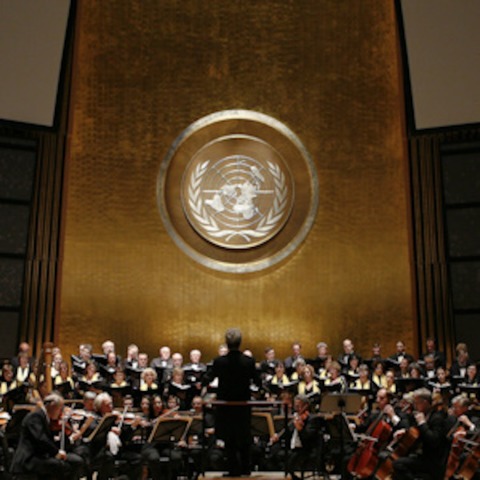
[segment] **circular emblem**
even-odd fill
[[[307,151],[297,136],[285,125],[273,118],[260,113],[244,110],[227,110],[209,115],[194,122],[178,136],[161,164],[157,184],[157,197],[161,217],[168,233],[185,254],[206,267],[225,272],[240,273],[255,272],[272,266],[288,258],[304,240],[313,224],[318,206],[318,182],[314,165]]]
[[[254,137],[243,135],[233,135],[216,140],[199,151],[189,163],[183,177],[182,188],[182,205],[188,220],[197,233],[214,244],[225,248],[244,249],[254,247],[268,241],[280,231],[288,219],[294,200],[294,187],[290,172],[279,154],[263,141]],[[223,155],[226,151],[232,154]]]

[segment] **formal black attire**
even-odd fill
[[[444,367],[446,366],[446,362],[445,355],[443,352],[435,350],[436,351],[430,352],[426,352],[421,355],[421,360],[425,361],[425,357],[432,355],[434,359],[435,364],[435,368],[437,368],[441,366]]]
[[[83,467],[84,463],[81,457],[73,453],[67,453],[67,460],[61,460],[55,457],[59,453],[59,449],[54,441],[54,435],[50,428],[50,422],[45,410],[38,408],[26,416],[23,421],[21,430],[20,439],[12,461],[11,471],[14,475],[23,474],[34,474],[43,479],[53,478],[58,479],[75,479],[79,477],[80,471]]]
[[[304,424],[302,430],[297,430],[292,422],[289,426],[290,453],[288,457],[287,469],[293,480],[297,479],[296,471],[302,471],[309,467],[311,462],[315,462],[317,467],[320,462],[321,441],[322,437],[320,434],[321,426],[317,420],[313,415],[309,414],[304,419]],[[295,442],[295,436],[299,439]]]
[[[218,437],[224,440],[228,467],[228,473],[232,476],[237,476],[249,473],[250,469],[249,460],[249,451],[251,443],[251,408],[247,406],[218,406],[216,412],[216,433]],[[214,360],[212,368],[204,378],[204,385],[208,385],[216,376],[219,380],[217,396],[218,400],[231,401],[247,401],[251,398],[250,387],[252,382],[260,387],[260,381],[254,359],[237,350],[230,350],[227,355],[218,357]]]
[[[397,459],[393,463],[394,469],[393,480],[413,480],[418,473],[428,473],[433,480],[442,480],[444,475],[446,461],[448,453],[448,441],[446,436],[447,422],[447,416],[445,412],[441,411],[434,411],[427,417],[427,421],[418,427],[420,434],[421,449],[420,453],[411,455]]]

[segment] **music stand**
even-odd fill
[[[160,418],[156,423],[148,440],[148,443],[154,443],[177,442],[184,438],[192,421],[192,417],[177,417],[173,418]]]
[[[85,440],[86,443],[90,443],[99,438],[103,439],[102,440],[101,444],[104,444],[106,440],[107,435],[110,430],[114,425],[117,419],[117,415],[113,413],[108,413],[102,417],[101,421],[94,430]]]
[[[270,412],[252,412],[251,421],[251,435],[253,436],[264,437],[268,435],[269,440],[275,433],[274,423],[272,416]]]
[[[357,414],[361,407],[362,397],[355,393],[342,394],[334,393],[332,394],[327,394],[323,397],[320,408],[320,412],[324,414],[334,414],[332,421],[326,422],[329,433],[332,440],[338,440],[340,447],[340,458],[343,459],[345,455],[345,444],[348,442],[353,442],[354,438],[347,421],[346,414]]]
[[[327,393],[322,399],[320,411],[324,413],[337,413],[356,414],[361,408],[362,399],[361,395],[355,393],[351,393],[343,394],[335,393],[329,394]]]

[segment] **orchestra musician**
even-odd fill
[[[315,423],[313,415],[311,415],[309,410],[310,404],[307,396],[299,394],[294,398],[294,416],[293,420],[289,426],[289,440],[290,452],[288,458],[287,469],[293,480],[298,480],[302,478],[295,473],[304,470],[309,462],[316,459],[320,449],[321,437],[318,433],[318,425]],[[277,441],[274,437],[273,441]]]
[[[67,453],[64,449],[60,449],[54,442],[54,435],[50,427],[51,421],[59,421],[64,405],[64,399],[59,395],[54,393],[47,396],[43,401],[43,405],[38,407],[26,416],[22,423],[20,439],[12,461],[11,473],[15,475],[30,474],[38,475],[43,479],[78,479],[84,464],[83,459],[74,453]]]
[[[427,388],[421,388],[414,391],[414,413],[413,411],[414,424],[417,428],[419,432],[419,438],[421,449],[419,453],[412,453],[407,456],[397,459],[393,462],[394,474],[393,476],[394,480],[414,480],[416,474],[425,473],[429,475],[434,480],[442,480],[444,474],[448,451],[448,444],[446,436],[447,420],[445,410],[436,408],[432,401],[432,394]],[[397,435],[401,436],[404,432],[398,430]]]

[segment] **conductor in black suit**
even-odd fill
[[[228,330],[225,335],[226,344],[229,350],[227,355],[218,357],[214,360],[212,369],[203,381],[207,386],[214,378],[218,377],[218,388],[217,399],[225,401],[250,401],[250,386],[252,382],[260,386],[260,380],[255,367],[255,359],[244,355],[239,349],[243,338],[239,329],[233,328]],[[218,406],[216,412],[216,432],[219,438],[223,439],[225,443],[225,450],[227,458],[228,476],[250,475],[250,462],[249,457],[251,441],[250,425],[251,421],[251,406]]]

